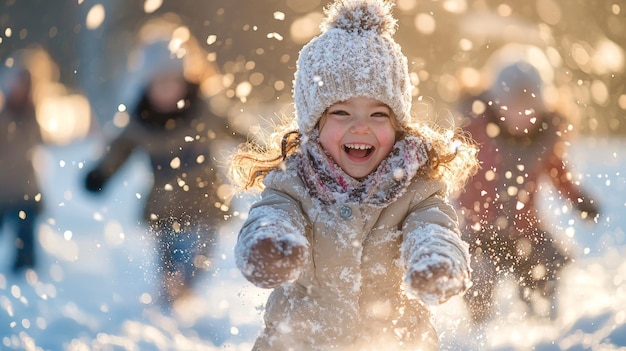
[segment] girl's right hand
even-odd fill
[[[250,281],[261,288],[273,288],[285,282],[297,279],[306,261],[308,253],[307,246],[293,240],[288,236],[281,237],[266,237],[258,240],[251,245],[248,260],[251,270],[247,276]]]

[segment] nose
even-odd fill
[[[368,124],[366,119],[361,117],[356,117],[358,118],[355,118],[350,128],[350,132],[356,134],[369,134],[371,131],[369,124]]]

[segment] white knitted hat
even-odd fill
[[[323,113],[331,104],[355,97],[365,97],[377,99],[390,107],[401,126],[406,126],[410,120],[412,90],[406,58],[392,37],[396,28],[396,20],[391,14],[392,3],[384,0],[337,0],[325,9],[326,17],[321,25],[322,34],[314,38],[302,48],[298,59],[293,91],[298,127],[301,133],[307,135],[313,130]]]

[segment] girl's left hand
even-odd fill
[[[419,260],[414,264],[409,267],[407,274],[407,282],[412,290],[423,302],[431,305],[443,303],[452,297],[461,293],[467,288],[466,278],[465,273],[461,271],[453,261],[448,258],[439,256],[426,256]]]

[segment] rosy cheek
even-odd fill
[[[396,139],[396,135],[395,131],[392,130],[388,132],[390,133],[385,133],[380,137],[379,142],[380,142],[382,147],[386,149],[391,149],[392,147],[395,143]]]
[[[337,148],[332,145],[337,143],[333,143],[333,140],[331,139],[326,135],[322,133],[320,135],[320,144],[322,148],[326,151],[330,153],[334,156],[334,149]]]

